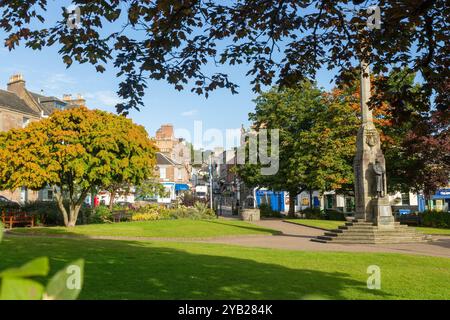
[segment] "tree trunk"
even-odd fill
[[[77,204],[72,204],[71,202],[70,207],[70,218],[67,226],[70,227],[75,227],[80,209],[81,208],[81,204],[75,203]]]
[[[93,210],[95,207],[95,201],[96,193],[96,189],[95,187],[91,187],[91,209]]]
[[[57,189],[57,187],[54,187],[54,192],[58,207],[60,211],[63,216],[64,224],[66,227],[69,226],[69,218],[65,207],[64,206],[64,202],[63,198],[62,191]]]
[[[309,200],[310,208],[311,209],[313,209],[313,195],[312,197],[313,192],[310,188],[309,193],[310,202]]]
[[[292,218],[295,217],[295,199],[297,195],[295,192],[289,191],[289,209],[288,216]]]
[[[113,209],[114,201],[116,194],[116,190],[111,190],[110,193],[110,197],[109,210],[112,211]]]

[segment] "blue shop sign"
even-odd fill
[[[433,200],[438,199],[450,199],[450,189],[446,188],[448,189],[441,189],[437,190],[435,195],[432,196],[432,198]]]

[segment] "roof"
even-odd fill
[[[54,111],[59,109],[54,106],[55,101],[61,104],[66,105],[67,103],[55,97],[51,96],[49,97],[28,91],[33,98],[39,105],[43,111],[45,115],[49,115]]]
[[[20,98],[15,94],[14,93],[3,90],[0,89],[0,107],[2,107],[10,110],[28,114],[39,117],[41,115],[40,114],[28,106],[25,101]]]
[[[157,159],[157,164],[160,165],[170,165],[179,166],[180,164],[169,157],[159,152],[156,153]]]

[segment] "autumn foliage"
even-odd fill
[[[23,129],[14,129],[0,134],[0,188],[13,190],[22,187],[38,190],[48,186],[52,187],[66,226],[74,226],[81,206],[91,188],[109,185],[115,182],[122,183],[139,184],[151,175],[156,164],[155,147],[144,128],[135,124],[129,119],[106,112],[82,107],[54,112],[51,117],[31,124]],[[68,200],[69,208],[64,207],[64,200]]]

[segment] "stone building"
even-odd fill
[[[156,132],[155,139],[155,143],[158,148],[160,153],[159,157],[159,161],[170,162],[170,164],[166,164],[163,166],[167,166],[166,172],[162,171],[158,171],[158,176],[164,176],[164,181],[170,181],[178,183],[190,184],[192,171],[191,158],[191,151],[190,144],[182,138],[176,138],[174,132],[174,127],[170,124],[163,124]]]
[[[49,117],[55,110],[60,110],[85,105],[85,100],[80,96],[74,99],[69,95],[65,95],[62,100],[52,96],[47,96],[29,91],[26,87],[26,83],[22,75],[16,74],[11,76],[7,84],[6,90],[0,89],[0,131],[7,131],[14,128],[22,128],[34,121]],[[52,199],[53,195],[51,190],[32,191],[24,188],[19,190],[9,191],[0,191],[0,194],[14,201],[21,202]]]

